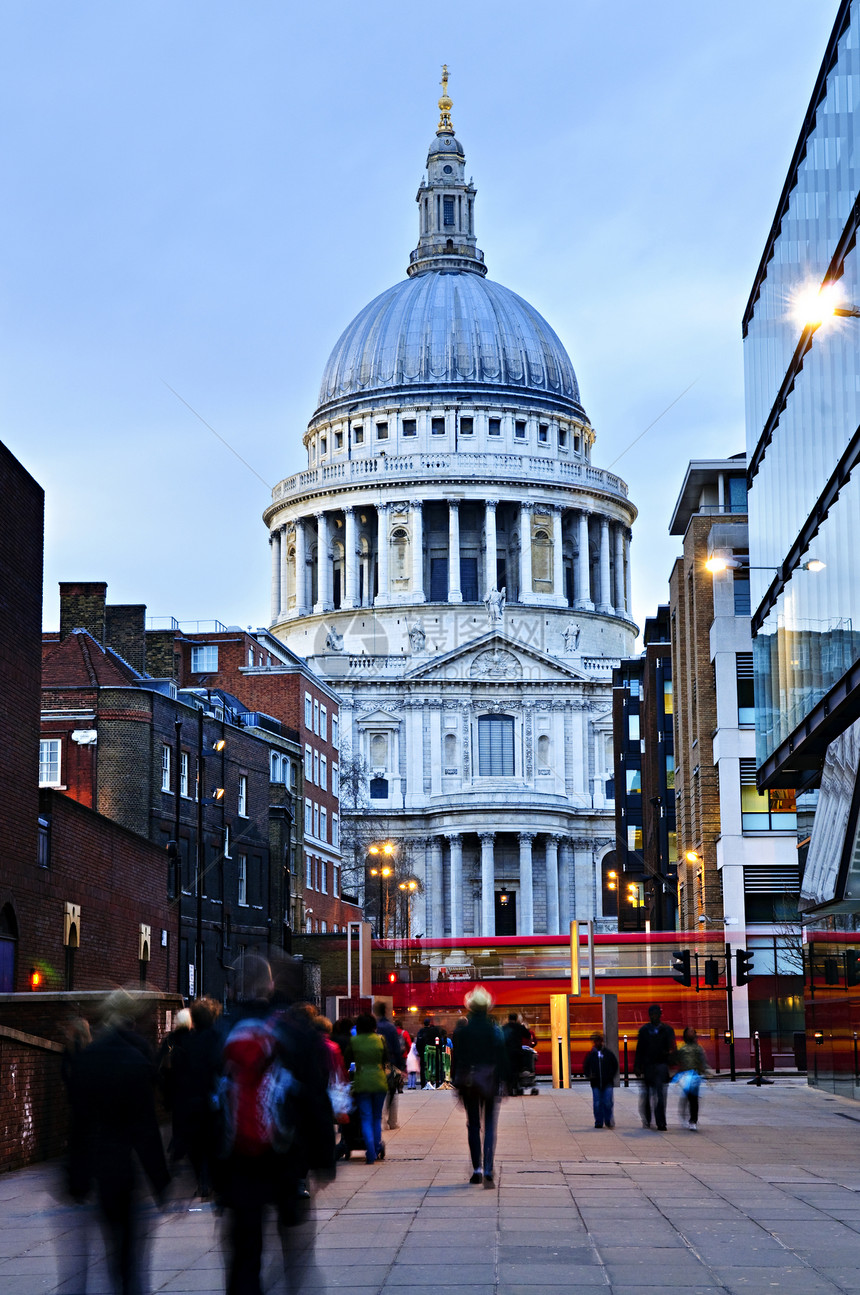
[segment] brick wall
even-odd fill
[[[86,629],[99,644],[104,644],[105,638],[107,584],[102,582],[60,582],[60,638],[64,639],[76,628]]]
[[[105,642],[129,664],[140,673],[146,672],[145,604],[138,605],[108,605],[105,609],[106,617]]]

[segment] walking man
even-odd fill
[[[638,1033],[634,1062],[634,1073],[642,1079],[640,1098],[640,1112],[643,1128],[650,1128],[653,1116],[658,1130],[666,1131],[666,1096],[669,1079],[669,1063],[676,1050],[675,1034],[671,1027],[662,1021],[662,1009],[657,1003],[649,1007],[649,1023],[641,1027]]]

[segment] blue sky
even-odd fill
[[[46,489],[45,625],[58,625],[58,580],[104,579],[114,602],[146,602],[152,615],[259,625],[268,622],[269,545],[261,517],[272,484],[306,464],[301,440],[327,356],[342,329],[366,302],[401,277],[417,237],[416,191],[437,119],[440,65],[448,61],[454,122],[478,190],[475,227],[492,276],[533,303],[556,329],[571,356],[597,437],[593,460],[622,474],[641,513],[634,529],[634,608],[640,623],[667,594],[668,574],[680,543],[666,533],[687,461],[744,449],[741,316],[837,8],[835,0],[723,0],[719,3],[461,0],[455,13],[416,4],[199,0],[5,0],[0,11],[0,130],[5,196],[0,208],[0,436]],[[173,387],[255,470],[244,467],[164,385]],[[689,392],[628,453],[627,446],[692,382]]]

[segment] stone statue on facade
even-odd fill
[[[563,632],[564,649],[567,654],[571,654],[576,651],[580,637],[580,628],[576,623],[570,622]]]
[[[426,639],[425,633],[419,624],[408,627],[408,634],[411,650],[416,653],[424,651],[425,647]]]
[[[506,601],[506,589],[504,586],[501,591],[495,588],[490,591],[485,600],[485,604],[490,623],[494,625],[502,623],[503,618],[503,614]]]
[[[344,641],[343,635],[339,633],[335,627],[331,627],[328,631],[325,642],[327,651],[335,652],[339,652],[343,651]]]

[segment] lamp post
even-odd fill
[[[418,883],[413,878],[407,881],[399,883],[399,890],[404,893],[406,904],[406,939],[411,940],[411,900],[414,893],[418,887]]]
[[[373,843],[368,848],[368,852],[374,860],[379,860],[379,866],[370,868],[370,876],[378,878],[379,930],[379,938],[387,938],[387,928],[388,890],[389,880],[394,872],[391,862],[396,854],[396,846],[394,842],[387,840],[382,842]]]

